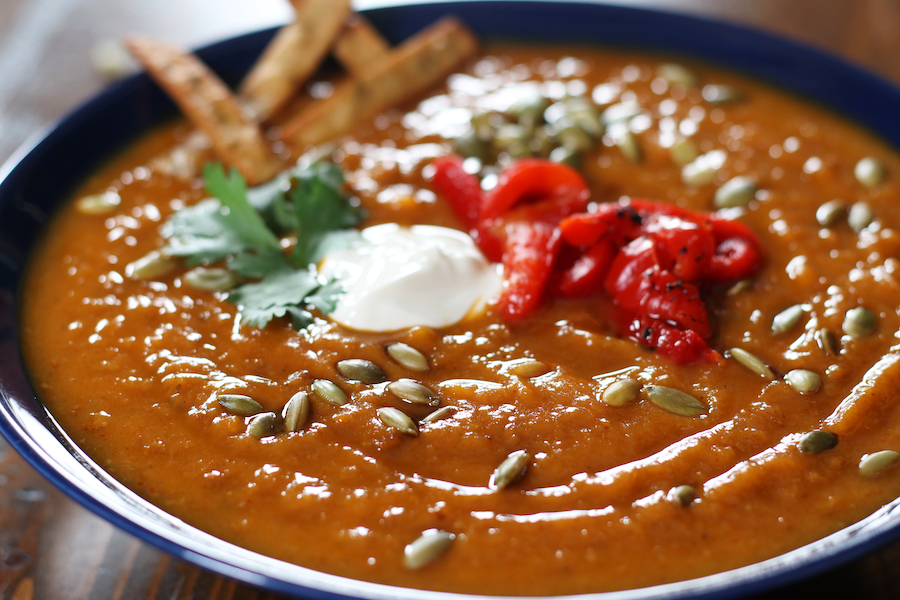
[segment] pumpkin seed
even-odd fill
[[[756,356],[747,351],[740,348],[731,348],[729,351],[732,357],[740,364],[758,375],[767,379],[774,379],[774,374],[770,368],[760,359]]]
[[[822,379],[818,374],[812,371],[804,369],[795,369],[786,373],[784,377],[786,383],[801,394],[808,394],[813,393],[819,390],[822,384]]]
[[[582,154],[564,147],[553,148],[548,157],[550,161],[564,164],[578,168],[582,161]]]
[[[432,405],[438,404],[439,400],[436,394],[428,387],[414,380],[403,378],[388,384],[387,389],[398,397],[413,404]]]
[[[839,199],[835,199],[824,203],[816,210],[816,221],[823,227],[831,227],[837,224],[839,220],[847,214],[847,207],[845,202]]]
[[[747,205],[753,200],[758,189],[756,182],[752,178],[741,176],[737,176],[728,181],[716,190],[714,197],[714,207],[720,208],[742,207]]]
[[[519,450],[511,453],[506,458],[494,471],[491,476],[488,484],[491,489],[498,490],[505,488],[514,483],[523,477],[531,461],[531,456],[524,450]]]
[[[838,441],[838,436],[833,433],[820,430],[814,430],[804,435],[798,443],[798,449],[801,453],[812,454],[818,454],[831,449],[837,445]]]
[[[336,406],[342,406],[348,402],[348,396],[343,390],[331,381],[326,379],[318,379],[312,382],[311,390],[314,394]]]
[[[721,84],[717,85],[710,84],[703,87],[701,93],[704,100],[712,104],[724,104],[736,102],[742,100],[744,97],[743,93],[730,86]]]
[[[151,251],[151,252],[135,261],[128,264],[126,268],[126,275],[130,278],[136,280],[150,280],[158,278],[167,274],[176,268],[179,264],[176,259],[165,255],[158,251]]]
[[[641,113],[641,109],[637,104],[631,103],[619,103],[610,106],[604,110],[600,117],[602,124],[606,126],[616,123],[627,121],[633,118]]]
[[[589,150],[593,145],[593,141],[588,133],[581,128],[573,125],[561,129],[558,134],[558,139],[562,147],[574,152],[581,152]]]
[[[339,373],[349,380],[369,384],[379,383],[387,380],[387,375],[381,367],[370,361],[362,359],[346,359],[337,363],[337,369]]]
[[[85,214],[96,215],[107,214],[115,210],[121,203],[121,198],[117,193],[109,191],[104,193],[85,196],[79,199],[76,203],[76,208],[80,213]]]
[[[632,401],[636,398],[641,386],[636,380],[629,378],[616,381],[606,388],[602,395],[602,400],[612,406],[622,406]]]
[[[714,151],[699,156],[694,160],[682,168],[681,177],[684,184],[693,187],[701,187],[713,183],[718,175],[719,170],[724,163],[724,155]]]
[[[248,423],[247,428],[247,434],[258,439],[272,436],[278,433],[281,429],[282,422],[280,416],[273,412],[265,412],[253,416]]]
[[[708,408],[699,400],[691,395],[677,389],[664,386],[655,385],[645,386],[644,390],[647,396],[654,404],[667,411],[680,416],[696,416],[708,412]]]
[[[429,414],[421,420],[421,423],[425,423],[430,424],[447,418],[454,414],[458,409],[452,406],[444,406],[436,410]]]
[[[260,403],[249,396],[237,394],[221,394],[217,396],[218,403],[229,413],[241,416],[251,416],[265,411],[265,409]]]
[[[837,355],[840,351],[839,342],[836,335],[830,330],[826,328],[815,330],[814,338],[820,349],[827,355]]]
[[[310,404],[308,396],[306,392],[300,391],[292,396],[292,397],[284,407],[282,414],[285,431],[292,432],[298,431],[306,425],[310,414]]]
[[[788,307],[776,315],[773,319],[771,328],[772,334],[779,335],[789,331],[797,325],[805,312],[802,305],[799,304]]]
[[[637,139],[631,131],[627,130],[616,140],[616,145],[620,150],[627,161],[631,163],[639,163],[642,159],[642,152]]]
[[[226,291],[230,290],[237,284],[238,280],[237,276],[230,270],[223,268],[215,268],[197,267],[184,274],[183,278],[184,283],[196,289],[204,291]]]
[[[533,359],[528,359],[521,362],[514,364],[507,369],[509,373],[517,377],[529,379],[543,375],[547,373],[551,370],[550,366],[541,361]]]
[[[674,163],[678,166],[683,167],[696,159],[700,154],[699,149],[694,141],[688,138],[679,138],[674,142],[670,148],[670,155]]]
[[[671,488],[667,495],[667,499],[674,504],[682,506],[689,506],[697,496],[695,488],[689,485],[681,485]]]
[[[426,372],[430,369],[428,361],[424,354],[411,346],[401,342],[398,342],[387,345],[386,351],[390,358],[400,365],[410,370],[418,372]]]
[[[854,232],[859,233],[868,227],[875,219],[875,214],[870,205],[864,202],[856,202],[850,207],[847,219],[849,225]]]
[[[856,307],[847,311],[842,326],[842,330],[847,334],[853,337],[862,337],[867,336],[873,333],[876,327],[876,317],[872,311],[864,307]]]
[[[745,279],[739,281],[734,284],[728,289],[727,294],[730,297],[734,297],[739,295],[753,287],[753,281],[749,279]]]
[[[480,138],[474,130],[468,132],[459,136],[454,139],[454,145],[459,154],[468,158],[476,158],[480,160],[487,160],[489,148],[485,141]]]
[[[900,453],[892,450],[884,450],[873,453],[864,455],[861,459],[859,465],[859,473],[864,476],[869,477],[876,475],[885,469],[895,464],[900,458]]]
[[[857,180],[864,186],[868,188],[873,188],[879,185],[884,179],[886,171],[884,165],[877,159],[873,157],[865,157],[858,162],[854,169],[854,174]]]
[[[414,437],[418,436],[418,429],[414,421],[407,415],[398,409],[391,407],[382,407],[377,410],[377,414],[382,422],[389,427],[396,429],[406,435]]]
[[[436,529],[430,529],[423,532],[420,537],[413,542],[407,545],[404,550],[404,564],[406,568],[416,570],[432,562],[449,548],[456,536],[451,533]]]
[[[659,66],[656,70],[656,75],[664,80],[671,85],[680,85],[687,88],[693,88],[697,86],[698,82],[697,76],[691,71],[681,65],[672,63],[668,63]]]

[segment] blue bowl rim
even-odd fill
[[[900,146],[900,120],[890,118],[900,104],[900,91],[882,79],[826,53],[752,29],[702,18],[644,9],[579,2],[504,1],[499,0],[390,5],[366,11],[365,15],[395,43],[446,13],[457,14],[483,37],[559,42],[563,31],[571,42],[668,53],[731,69],[784,88],[844,115],[877,133],[895,148]],[[324,574],[262,556],[209,536],[164,513],[112,479],[78,449],[40,405],[29,385],[18,353],[15,303],[3,302],[19,290],[18,280],[26,262],[20,249],[0,238],[0,319],[9,316],[14,324],[0,331],[0,350],[6,349],[14,359],[0,367],[0,432],[34,468],[75,501],[138,538],[191,563],[257,587],[315,598],[430,598],[434,600],[489,598],[497,597],[452,594],[393,587]],[[760,563],[696,579],[640,589],[564,597],[615,600],[647,598],[721,598],[757,592],[818,573],[861,555],[900,535],[900,498],[861,521],[813,543]],[[142,73],[113,86],[26,142],[0,169],[0,218],[16,206],[34,214],[34,227],[47,218],[50,207],[37,207],[22,201],[23,189],[58,145],[72,144],[72,132],[95,120],[112,106],[131,98],[137,89],[151,96],[150,120],[157,123],[175,110]],[[223,57],[260,50],[274,29],[236,37],[203,48],[197,53],[233,84],[242,68],[223,63]],[[134,137],[130,130],[89,159],[97,167]],[[68,196],[62,187],[50,194],[54,204]],[[602,31],[606,37],[599,44],[596,35]],[[70,192],[79,179],[68,181]]]

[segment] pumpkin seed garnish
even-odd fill
[[[184,274],[183,278],[184,283],[189,286],[202,291],[227,291],[233,289],[238,282],[238,277],[229,269],[214,267],[215,268],[197,267]]]
[[[873,453],[864,455],[861,459],[859,465],[859,473],[864,476],[869,477],[876,475],[885,469],[895,464],[900,458],[900,453],[892,450],[884,450]]]
[[[849,225],[854,232],[859,233],[868,227],[875,219],[875,212],[868,203],[862,202],[856,202],[850,207],[847,219]]]
[[[867,336],[873,333],[876,327],[876,317],[872,311],[864,307],[859,306],[848,310],[842,325],[842,330],[847,334],[853,337],[862,337]]]
[[[273,412],[265,412],[253,416],[248,423],[247,428],[247,434],[255,438],[260,439],[278,434],[281,429],[282,423],[280,416]]]
[[[691,71],[682,65],[671,63],[667,63],[659,66],[656,70],[656,75],[664,80],[671,85],[680,85],[686,88],[693,88],[697,86],[698,82],[697,76]]]
[[[348,396],[343,390],[331,381],[326,379],[318,379],[313,381],[311,388],[312,393],[336,406],[342,406],[348,402]]]
[[[833,433],[820,430],[815,430],[805,434],[798,443],[798,449],[801,453],[812,454],[818,454],[831,449],[837,445],[838,441],[838,436]]]
[[[454,414],[458,409],[453,406],[444,406],[432,412],[422,419],[421,418],[421,423],[430,424],[447,418]]]
[[[740,364],[758,375],[767,379],[774,379],[774,374],[770,368],[760,359],[756,356],[740,348],[731,348],[729,351],[731,356]]]
[[[404,564],[406,568],[416,570],[432,562],[449,548],[456,536],[451,533],[436,529],[430,529],[425,531],[413,542],[407,545],[404,550]]]
[[[831,227],[837,224],[840,219],[847,214],[847,207],[845,202],[836,198],[823,204],[816,210],[816,221],[823,227]]]
[[[700,154],[699,149],[694,141],[688,138],[679,138],[674,142],[670,148],[670,155],[674,163],[678,166],[683,167],[696,159]]]
[[[403,378],[388,384],[387,389],[398,397],[413,404],[432,405],[438,404],[439,400],[436,394],[428,387],[414,380]]]
[[[699,156],[694,160],[682,168],[681,174],[682,182],[687,185],[693,187],[701,187],[714,182],[720,169],[724,163],[724,155],[716,151],[712,151]]]
[[[390,358],[400,365],[410,370],[418,372],[426,372],[430,369],[428,361],[424,354],[411,346],[401,342],[398,342],[387,345],[386,351]]]
[[[650,385],[643,388],[646,395],[654,404],[667,411],[680,416],[696,416],[708,412],[708,408],[699,400],[693,396],[677,389],[664,386],[654,385]]]
[[[827,355],[837,355],[840,351],[839,341],[836,335],[830,330],[826,328],[815,330],[814,335],[814,339],[821,350]]]
[[[282,414],[285,430],[289,432],[294,432],[298,431],[304,427],[309,419],[310,411],[310,402],[306,392],[300,391],[293,396],[284,407]]]
[[[812,371],[804,369],[795,369],[786,373],[784,377],[786,383],[801,394],[810,394],[819,390],[822,384],[822,379],[818,374]]]
[[[776,315],[773,319],[771,328],[772,334],[779,335],[789,331],[797,325],[805,312],[802,305],[796,304],[785,309]]]
[[[108,191],[104,193],[85,196],[79,199],[76,203],[76,209],[83,214],[96,215],[107,214],[115,210],[121,204],[121,197],[115,192]]]
[[[151,251],[146,255],[130,263],[126,267],[126,275],[130,278],[136,280],[152,280],[163,276],[175,269],[178,265],[178,261],[171,257],[164,255],[158,251]]]
[[[728,181],[716,190],[714,197],[714,207],[720,208],[742,207],[747,205],[753,200],[758,189],[756,182],[752,178],[741,176],[737,176]]]
[[[639,163],[642,159],[642,152],[637,139],[630,130],[627,130],[615,140],[616,145],[620,150],[627,161],[631,163]]]
[[[488,486],[493,490],[500,490],[514,483],[523,477],[531,461],[531,456],[524,450],[520,450],[510,453],[504,461],[495,469],[490,478]]]
[[[221,394],[217,396],[218,403],[227,411],[232,414],[242,416],[250,416],[258,414],[266,410],[260,403],[249,396],[237,394]]]
[[[349,380],[369,384],[379,383],[387,380],[387,375],[381,367],[371,361],[362,359],[346,359],[337,363],[337,369],[339,373]]]
[[[864,186],[868,188],[873,188],[879,185],[883,181],[886,171],[884,165],[877,159],[873,157],[865,157],[856,164],[854,170],[854,174],[857,180]]]
[[[701,93],[704,100],[712,104],[723,104],[736,102],[741,100],[745,97],[741,92],[730,86],[721,84],[717,85],[710,84],[703,87]]]
[[[695,488],[689,485],[681,485],[671,488],[667,495],[667,499],[674,504],[682,506],[689,506],[697,496]]]
[[[636,380],[629,378],[616,381],[606,388],[601,397],[604,402],[612,406],[622,406],[632,401],[636,398],[641,386]]]
[[[734,297],[739,295],[753,287],[753,280],[749,279],[745,279],[739,281],[734,284],[728,289],[727,294],[730,297]]]
[[[517,377],[528,379],[544,375],[550,371],[551,367],[542,361],[531,359],[527,359],[512,365],[508,369],[509,373]]]
[[[418,429],[414,421],[407,415],[398,409],[393,407],[383,407],[376,410],[381,421],[387,426],[397,430],[406,435],[414,437],[418,436]]]

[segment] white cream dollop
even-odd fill
[[[388,331],[416,326],[444,327],[459,322],[472,312],[477,311],[499,295],[502,283],[499,267],[486,260],[469,236],[462,232],[444,227],[417,225],[408,228],[393,224],[384,224],[362,229],[361,239],[349,248],[331,252],[321,261],[320,271],[324,278],[337,278],[344,290],[330,318],[349,328],[368,331]]]

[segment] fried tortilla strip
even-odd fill
[[[319,101],[285,123],[281,138],[298,155],[307,147],[324,142],[351,131],[356,125],[375,116],[379,112],[396,105],[425,91],[440,81],[460,63],[474,53],[477,45],[473,34],[456,19],[445,18],[404,43],[376,65],[370,67],[364,77],[352,78],[342,83],[329,98]]]
[[[245,177],[250,185],[254,185],[270,180],[284,167],[267,144],[259,127],[223,82],[193,55],[171,46],[144,38],[133,37],[126,40],[126,47],[173,99],[195,126],[208,136],[217,155],[226,164],[237,168]]]
[[[276,114],[316,70],[333,44],[350,11],[350,0],[293,0],[296,10],[296,20],[282,28],[269,45],[243,82],[239,93],[248,107],[261,122]]]
[[[372,27],[370,23],[358,14],[351,14],[335,44],[333,51],[336,58],[350,74],[357,78],[361,78],[366,75],[366,71],[379,62],[391,50],[388,42]]]

